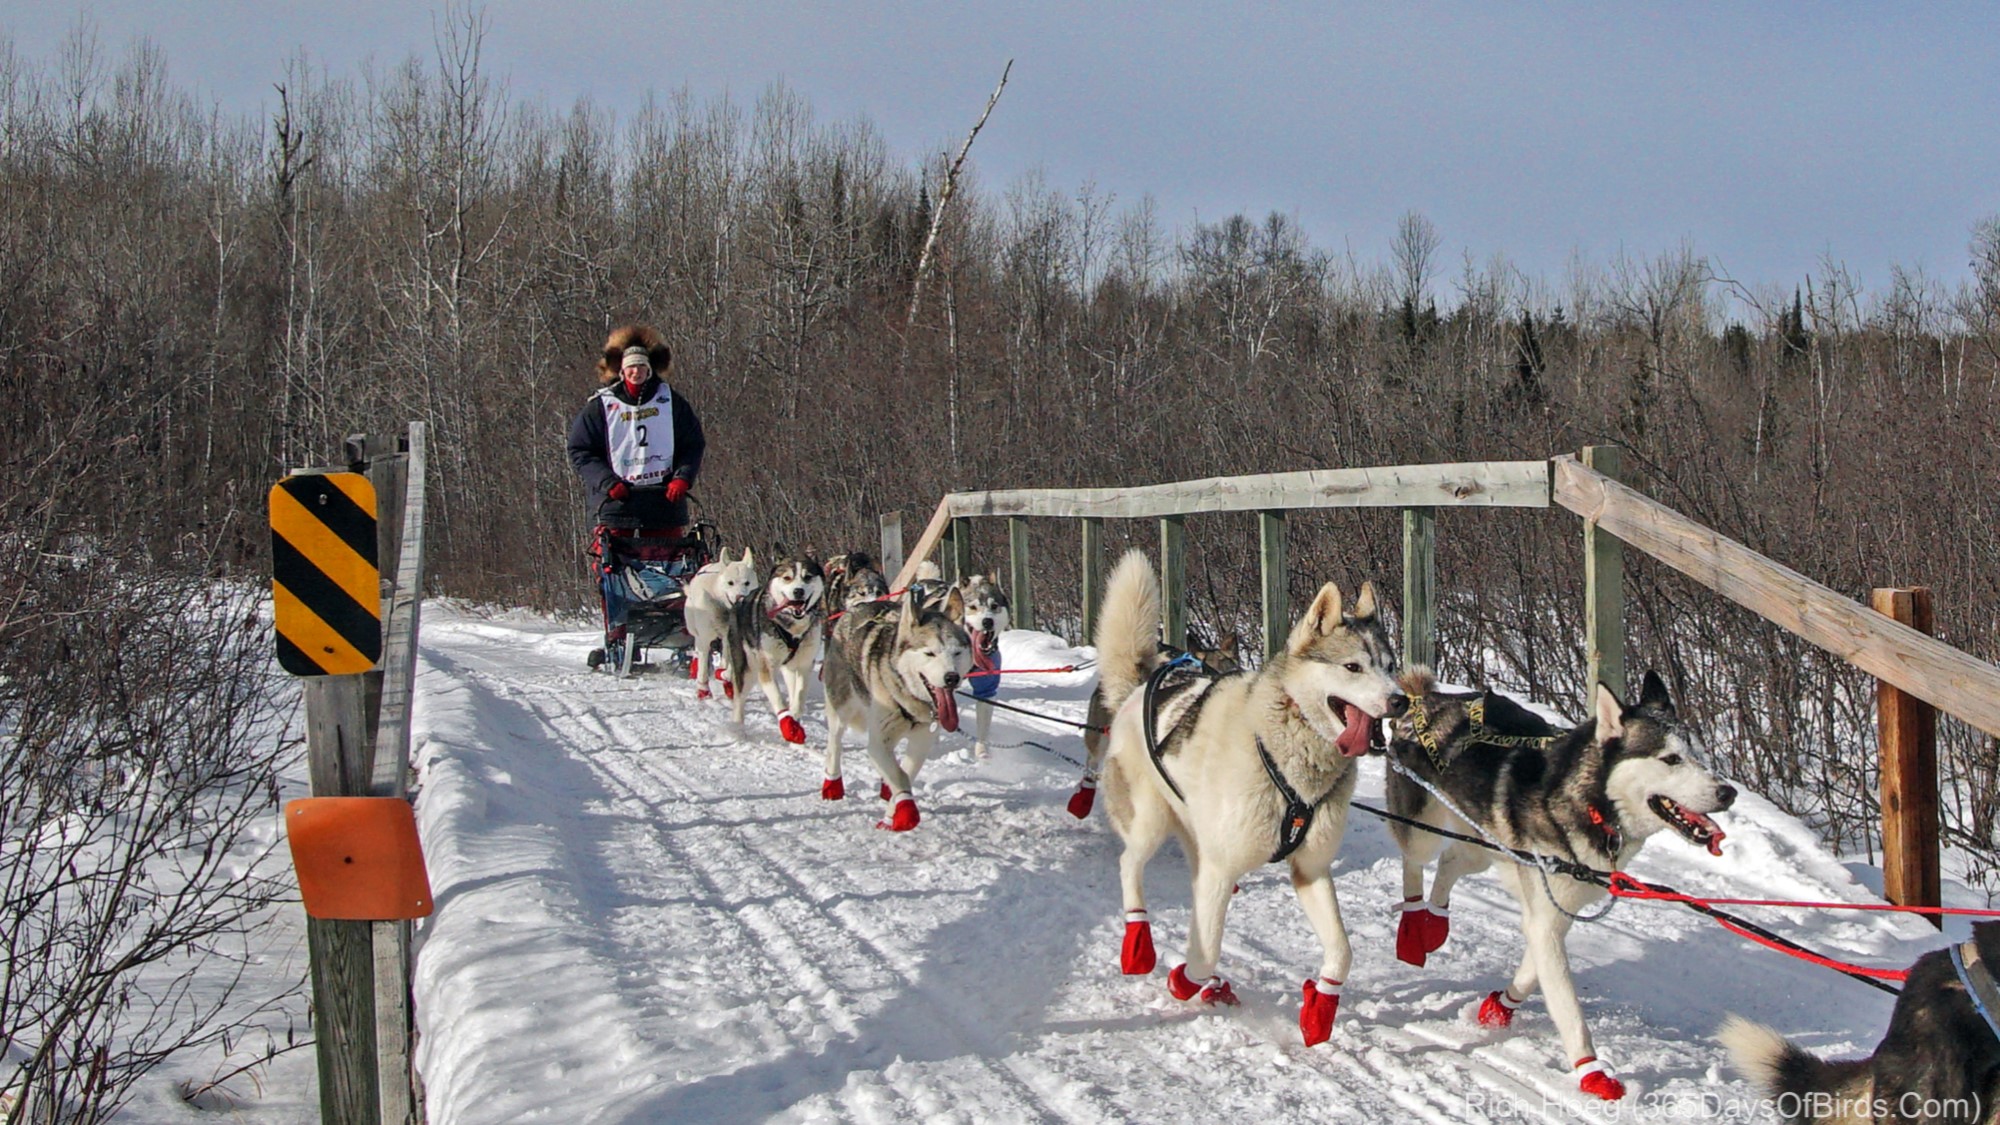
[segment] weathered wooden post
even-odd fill
[[[952,520],[947,558],[947,580],[957,582],[973,574],[971,522],[968,518],[959,517]]]
[[[1585,714],[1589,714],[1595,684],[1602,682],[1625,701],[1626,685],[1623,574],[1623,542],[1600,529],[1595,519],[1585,521],[1584,534],[1585,574],[1585,619],[1587,663]],[[1582,452],[1582,464],[1613,480],[1622,480],[1622,450],[1614,446],[1586,446]]]
[[[412,686],[422,581],[425,433],[422,423],[411,424],[405,453],[394,439],[357,436],[346,443],[352,473],[324,476],[297,473],[271,490],[275,590],[280,592],[277,626],[280,663],[304,679],[309,776],[314,797],[406,797]],[[348,916],[307,918],[323,1121],[340,1125],[408,1125],[418,1120],[412,1065],[408,922],[355,920]],[[409,918],[409,913],[360,916]]]
[[[1025,629],[1036,628],[1030,580],[1030,568],[1028,522],[1025,517],[1011,516],[1008,520],[1009,568],[1007,592],[1011,603],[1011,622],[1014,627]]]
[[[1404,563],[1402,601],[1402,659],[1405,664],[1435,665],[1435,529],[1435,509],[1431,507],[1411,507],[1402,510]]]
[[[1282,510],[1263,510],[1258,513],[1259,525],[1264,641],[1264,657],[1267,662],[1283,650],[1290,630],[1287,577],[1286,513]]]
[[[938,561],[941,576],[947,582],[956,582],[957,576],[954,572],[957,555],[954,541],[960,529],[958,520],[954,518],[946,522],[939,540]]]
[[[1184,516],[1168,516],[1160,518],[1160,564],[1162,583],[1162,619],[1163,638],[1168,645],[1183,649],[1187,648],[1186,581],[1186,548]]]
[[[1877,694],[1880,761],[1880,802],[1883,819],[1884,897],[1894,904],[1913,906],[1941,906],[1939,798],[1936,756],[1936,711],[1931,705],[1885,681],[1878,681]],[[1927,587],[1874,589],[1871,594],[1872,609],[1929,635],[1934,627],[1932,595]],[[1931,923],[1942,929],[1942,915],[1929,915]]]
[[[904,550],[902,528],[902,512],[896,511],[881,514],[879,518],[881,561],[882,573],[887,577],[893,578],[902,569],[904,561]]]
[[[1095,628],[1102,603],[1103,560],[1102,519],[1084,516],[1081,520],[1081,591],[1083,636],[1078,643],[1087,644],[1094,643]]]

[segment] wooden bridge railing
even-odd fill
[[[1093,632],[1102,581],[1101,521],[1108,518],[1154,518],[1160,521],[1164,636],[1170,644],[1185,645],[1185,515],[1252,510],[1259,514],[1266,655],[1287,636],[1285,512],[1297,508],[1386,507],[1401,508],[1404,528],[1403,651],[1408,662],[1434,663],[1434,517],[1437,507],[1563,507],[1584,519],[1587,679],[1624,695],[1623,549],[1634,548],[1874,676],[1885,686],[1882,723],[1885,895],[1904,905],[1938,905],[1937,794],[1932,706],[2000,738],[2000,669],[1926,635],[1928,599],[1919,618],[1907,605],[1898,611],[1910,624],[1856,602],[1623,485],[1617,448],[1593,447],[1546,461],[1516,461],[1321,470],[1210,479],[1117,489],[1014,489],[947,494],[904,560],[893,586],[908,585],[917,564],[942,545],[946,575],[953,578],[970,568],[969,518],[988,516],[1009,519],[1010,593],[1021,608],[1016,624],[1033,627],[1025,521],[1029,517],[1075,518],[1082,522],[1083,632]]]

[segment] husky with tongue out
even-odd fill
[[[957,586],[964,605],[964,622],[972,647],[973,669],[969,677],[969,688],[975,699],[975,755],[982,760],[989,755],[989,737],[993,708],[988,701],[996,696],[1002,679],[1000,636],[1011,627],[1010,602],[995,576],[974,574],[962,579]]]
[[[740,726],[752,674],[778,719],[780,734],[787,742],[803,744],[807,738],[798,717],[819,650],[827,611],[825,601],[826,581],[822,565],[810,556],[779,558],[760,594],[737,601],[731,613],[723,637],[734,721]]]
[[[1182,664],[1165,664],[1159,652],[1160,597],[1157,579],[1145,556],[1136,550],[1124,556],[1110,579],[1096,637],[1102,698],[1113,714],[1101,787],[1109,819],[1124,842],[1120,872],[1126,923],[1120,966],[1127,975],[1150,974],[1157,963],[1142,881],[1146,863],[1169,835],[1179,838],[1193,873],[1192,914],[1186,961],[1171,970],[1166,981],[1174,998],[1208,1004],[1236,1004],[1233,988],[1218,972],[1223,923],[1237,879],[1262,864],[1286,861],[1297,897],[1324,950],[1318,972],[1304,983],[1298,1023],[1307,1046],[1329,1039],[1351,954],[1332,882],[1331,865],[1344,830],[1357,759],[1379,743],[1381,717],[1400,714],[1407,701],[1393,679],[1397,662],[1368,583],[1349,609],[1336,585],[1325,584],[1279,650],[1258,671],[1215,677]]]
[[[1720,857],[1724,834],[1709,814],[1730,808],[1737,792],[1701,764],[1695,730],[1678,715],[1663,680],[1649,671],[1637,702],[1627,707],[1602,683],[1595,689],[1593,718],[1571,729],[1561,729],[1500,695],[1439,692],[1428,669],[1413,668],[1402,679],[1411,703],[1394,725],[1385,797],[1394,815],[1609,873],[1627,865],[1649,836],[1670,829],[1696,847]],[[1447,939],[1449,896],[1456,881],[1502,859],[1500,878],[1521,904],[1527,951],[1508,988],[1488,994],[1477,1014],[1479,1024],[1495,1028],[1510,1026],[1514,1011],[1539,987],[1543,992],[1582,1091],[1610,1101],[1623,1097],[1624,1087],[1599,1060],[1576,994],[1564,942],[1573,914],[1606,897],[1603,888],[1555,873],[1507,860],[1496,852],[1393,821],[1389,826],[1403,854],[1405,902],[1397,942],[1397,957],[1420,967]],[[1443,852],[1429,897],[1423,895],[1424,866]]]
[[[936,609],[928,604],[919,590],[907,590],[898,602],[870,602],[849,610],[834,627],[823,669],[829,736],[822,798],[840,801],[845,795],[841,758],[843,733],[851,727],[866,734],[869,755],[883,777],[881,796],[890,802],[890,815],[877,826],[899,832],[916,828],[920,816],[911,792],[912,780],[936,745],[938,728],[955,732],[960,722],[955,693],[973,666],[972,643],[964,627],[964,598],[954,587]],[[908,749],[899,763],[895,750],[907,738]]]

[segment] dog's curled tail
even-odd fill
[[[1095,636],[1101,693],[1107,713],[1114,714],[1159,662],[1160,591],[1153,569],[1143,552],[1134,549],[1123,556],[1110,576]]]
[[[1769,1027],[1732,1014],[1727,1016],[1715,1035],[1742,1076],[1773,1099],[1791,1095],[1786,1101],[1802,1106],[1818,1104],[1867,1104],[1871,1085],[1868,1060],[1829,1062],[1805,1051]],[[1811,1121],[1820,1119],[1803,1113],[1796,1120]]]
[[[1413,699],[1420,699],[1434,689],[1436,680],[1433,668],[1424,664],[1412,664],[1403,669],[1397,678],[1398,685],[1405,694]]]

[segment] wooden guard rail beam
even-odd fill
[[[1206,479],[1126,488],[1020,489],[955,493],[945,496],[891,584],[899,590],[913,580],[917,564],[932,553],[952,519],[977,516],[1023,516],[1105,518],[1159,518],[1200,513],[1338,507],[1550,507],[1550,463],[1538,460],[1317,470]]]
[[[2000,736],[2000,669],[1876,612],[1581,464],[1574,456],[1554,458],[1554,500],[1638,550],[1878,678],[1990,734]]]

